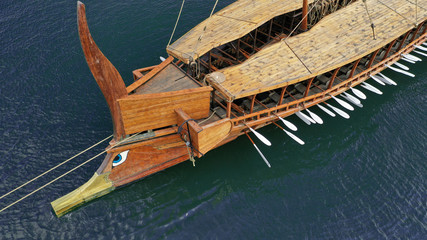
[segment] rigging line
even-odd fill
[[[409,21],[410,22],[414,22],[412,21],[396,11],[396,10],[392,8],[386,4],[382,2],[379,0],[377,1],[393,11],[400,16],[405,19]],[[415,25],[417,25],[416,23],[415,21]]]
[[[194,50],[191,57],[193,58],[194,57],[194,53],[198,52],[197,51],[198,46],[201,41],[204,34],[207,28],[209,20],[208,20],[203,30],[203,31],[199,37]],[[211,18],[216,7],[219,0],[216,0],[215,4],[214,5],[212,10],[208,19],[210,19]]]
[[[167,46],[169,46],[171,42],[175,32],[177,26],[182,12],[185,1],[186,0],[183,0],[181,6],[176,22],[170,38],[168,43]]]
[[[111,135],[106,138],[93,145],[77,154],[70,158],[66,160],[52,168],[48,170],[36,177],[30,180],[9,192],[1,196],[0,199],[1,199],[20,189],[21,188],[34,181],[46,174],[52,171],[62,165],[66,163],[80,155],[91,149],[96,146],[112,137],[114,135]]]
[[[367,12],[368,17],[371,24],[372,32],[373,32],[373,36],[374,40],[376,40],[375,33],[375,26],[371,17],[369,13],[368,8],[366,1],[367,0],[362,0],[364,4],[366,12]]]
[[[70,170],[51,181],[47,183],[33,191],[8,205],[0,210],[0,213],[19,202],[25,199],[35,193],[39,191],[49,185],[65,176],[93,160],[112,149],[116,146],[121,144],[123,142],[133,138],[143,132],[140,132],[133,135],[118,142],[112,146],[104,150],[98,154],[86,161],[82,163]],[[16,190],[14,190],[1,197],[3,197]],[[107,138],[101,141],[104,141],[112,136],[112,135]],[[38,179],[41,175],[37,177]],[[45,173],[41,174],[44,175]],[[32,181],[36,179],[31,180]]]

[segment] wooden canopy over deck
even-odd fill
[[[208,75],[207,81],[227,98],[231,100],[286,86],[332,70],[338,67],[352,62],[382,47],[416,26],[416,23],[421,23],[427,18],[427,0],[418,0],[417,18],[416,22],[415,1],[390,0],[386,1],[378,0],[366,0],[370,16],[375,26],[375,41],[373,37],[370,20],[365,8],[363,1],[358,1],[324,18],[309,31],[278,42],[263,49],[241,64],[217,71],[225,74],[225,80],[221,78],[217,79]]]
[[[303,0],[239,0],[214,14],[209,18],[199,24],[184,35],[171,45],[167,47],[167,53],[173,56],[188,64],[190,58],[195,59],[203,55],[212,49],[242,37],[253,30],[260,26],[274,17],[303,8]],[[315,0],[308,0],[308,3],[312,3]]]

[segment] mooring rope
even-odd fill
[[[168,43],[167,46],[169,46],[171,42],[175,32],[177,26],[182,12],[185,1],[186,0],[183,0],[181,6],[176,22],[170,38]]]
[[[139,132],[127,138],[125,138],[118,142],[112,146],[104,150],[93,157],[89,159],[63,174],[33,191],[8,205],[0,210],[0,213],[12,206],[16,204],[44,188],[49,185],[65,176],[86,164],[115,147],[115,146],[119,145],[125,141],[128,141],[141,133],[143,132]],[[93,145],[92,146],[77,154],[61,163],[45,172],[36,177],[24,184],[7,193],[0,198],[0,199],[12,193],[33,181],[37,179],[51,171],[56,168],[64,164],[74,158],[105,141],[114,135],[110,135],[110,136]]]
[[[86,152],[96,146],[112,137],[114,135],[111,135],[106,138],[93,145],[86,149],[82,151],[68,159],[46,171],[34,178],[30,180],[16,188],[1,196],[0,199],[1,199],[20,189],[21,188],[34,181],[46,174],[52,171],[57,168],[73,159],[82,154]]]

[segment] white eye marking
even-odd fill
[[[115,157],[113,161],[113,167],[117,166],[121,164],[126,161],[129,150],[122,152]]]

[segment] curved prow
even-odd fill
[[[114,129],[114,139],[119,140],[125,136],[124,127],[121,119],[119,106],[116,100],[127,95],[126,87],[121,76],[117,70],[113,65],[103,54],[95,43],[89,31],[86,18],[85,5],[78,0],[77,5],[78,29],[82,48],[89,67],[109,106],[113,121]]]

